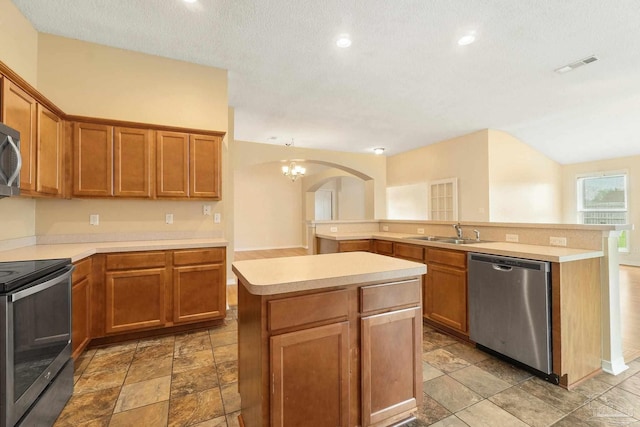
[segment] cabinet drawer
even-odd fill
[[[134,253],[128,253],[108,254],[106,257],[106,270],[112,270],[138,269],[160,267],[165,267],[165,252],[136,252]]]
[[[394,243],[389,241],[386,241],[374,240],[374,252],[379,254],[388,255],[393,255],[394,253]]]
[[[466,252],[441,249],[429,248],[427,251],[426,259],[428,263],[436,263],[466,269],[466,261],[467,259]]]
[[[350,241],[343,241],[339,242],[339,252],[363,251],[370,251],[371,245],[371,240],[352,240]]]
[[[91,274],[92,261],[91,258],[86,258],[82,260],[74,263],[75,269],[72,274],[72,283],[76,284],[75,283]]]
[[[400,258],[417,261],[418,262],[423,262],[424,254],[424,248],[420,246],[399,243],[395,243],[395,256]]]
[[[348,295],[346,290],[333,291],[269,301],[268,304],[268,310],[269,330],[272,331],[280,329],[305,325],[323,321],[332,320],[340,321],[346,319],[348,315]]]
[[[199,249],[175,251],[174,254],[174,265],[178,266],[187,265],[222,263],[225,258],[225,248],[207,248],[205,249]]]
[[[415,279],[404,281],[380,284],[378,285],[366,286],[361,288],[361,312],[363,313],[386,309],[411,305],[419,305],[421,301],[421,280]]]

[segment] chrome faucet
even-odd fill
[[[456,233],[458,239],[462,239],[462,230],[459,224],[454,224],[453,227],[455,229]]]
[[[473,232],[474,232],[476,237],[476,241],[480,241],[480,231],[476,229],[474,229]]]

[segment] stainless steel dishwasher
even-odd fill
[[[537,261],[474,253],[468,253],[468,293],[470,339],[480,345],[531,367],[545,374],[551,374],[552,369],[551,340],[551,328],[550,267],[548,262]]]

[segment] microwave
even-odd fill
[[[20,135],[18,131],[9,127],[0,122],[0,198],[10,196],[19,195],[20,191],[20,169],[22,164],[20,152]]]

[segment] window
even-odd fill
[[[578,222],[584,224],[628,224],[627,195],[627,173],[610,173],[603,174],[579,177],[577,181],[578,207]],[[622,251],[628,251],[629,245],[627,231],[623,231],[619,239],[618,248]]]
[[[457,178],[452,178],[450,179],[440,180],[431,182],[429,187],[430,191],[430,202],[429,209],[430,215],[429,219],[433,220],[458,221],[457,192]]]

